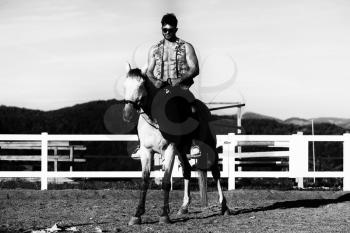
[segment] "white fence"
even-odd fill
[[[224,170],[228,172],[228,176],[224,171],[224,177],[228,177],[229,183],[229,189],[235,189],[235,178],[240,177],[248,177],[275,178],[279,177],[292,178],[296,178],[301,183],[300,186],[302,186],[303,178],[313,177],[322,178],[343,178],[343,191],[350,191],[350,134],[339,135],[322,135],[312,136],[299,134],[289,135],[238,135],[230,134],[224,137],[218,135],[218,143],[222,143],[225,139],[229,143],[223,143],[226,148],[224,148],[224,155],[225,153],[228,160],[222,163],[225,165]],[[235,153],[235,147],[241,143],[239,142],[265,142],[268,141],[274,142],[277,144],[289,144],[289,171],[277,172],[273,171],[269,172],[261,171],[235,171],[234,165],[235,163],[235,158],[241,158],[243,153]],[[343,142],[343,171],[309,171],[308,168],[309,161],[308,150],[308,144],[310,141],[339,142]]]
[[[217,135],[218,145],[223,145],[223,153],[219,154],[222,159],[223,170],[221,172],[221,176],[228,179],[228,190],[235,189],[235,178],[242,177],[269,177],[276,178],[280,177],[295,178],[302,182],[303,177],[325,177],[329,178],[338,177],[343,178],[343,191],[350,191],[350,134],[346,134],[338,136],[326,136],[320,135],[314,136],[298,135],[241,135],[229,134],[227,135]],[[12,172],[4,171],[0,171],[0,177],[37,177],[41,178],[41,190],[47,190],[48,178],[66,177],[71,178],[137,178],[141,177],[141,171],[91,171],[85,172],[71,171],[67,172],[53,171],[48,171],[48,141],[138,141],[137,135],[48,135],[46,132],[38,135],[24,135],[0,134],[0,141],[41,141],[41,171],[16,171]],[[235,158],[241,158],[244,153],[239,152],[235,152],[235,147],[239,145],[243,142],[265,142],[270,141],[279,144],[289,144],[289,170],[283,172],[267,171],[235,171]],[[308,170],[308,141],[336,141],[343,142],[343,171],[314,172]],[[182,177],[182,172],[177,159],[175,162],[172,177]],[[151,177],[160,177],[164,173],[161,171],[152,171]],[[193,177],[196,177],[196,173],[193,173]],[[211,177],[210,173],[207,177]]]

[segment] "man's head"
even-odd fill
[[[165,39],[170,41],[176,39],[177,25],[178,22],[176,16],[170,12],[162,17],[161,23],[162,25],[162,33]]]

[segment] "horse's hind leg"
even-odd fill
[[[151,151],[142,147],[140,149],[142,169],[142,179],[140,187],[140,193],[139,202],[134,216],[130,219],[129,224],[130,225],[141,224],[141,217],[145,212],[145,205],[147,190],[149,185],[149,181],[151,168],[151,163],[152,155]]]
[[[191,200],[190,195],[190,189],[189,187],[191,175],[191,166],[186,156],[186,152],[182,152],[178,157],[182,166],[184,182],[184,194],[183,203],[177,213],[178,215],[187,214],[188,212],[188,208],[190,204]]]
[[[218,192],[219,196],[219,201],[221,210],[220,211],[222,215],[228,215],[230,214],[230,210],[227,205],[226,199],[223,193],[222,188],[220,181],[220,171],[217,163],[213,165],[211,169],[212,175],[217,185]]]
[[[160,216],[159,223],[170,223],[169,215],[168,215],[170,211],[169,202],[169,194],[171,187],[171,177],[174,161],[176,149],[173,143],[172,143],[167,146],[163,153],[164,159],[164,165],[165,169],[163,178],[162,183],[162,187],[164,198],[164,203],[160,213]]]

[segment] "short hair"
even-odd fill
[[[164,25],[168,24],[172,26],[177,27],[178,20],[177,19],[175,15],[176,14],[170,13],[165,14],[162,18],[161,23],[163,27]]]

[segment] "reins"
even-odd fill
[[[117,103],[126,104],[130,104],[135,108],[137,112],[148,124],[154,128],[159,130],[159,126],[152,118],[149,114],[150,114],[149,106],[146,100],[146,104],[144,98],[140,99],[142,100],[135,101],[123,99],[121,100],[116,100]],[[165,88],[169,86],[172,86],[172,81],[169,77],[166,81],[162,81],[162,84],[160,88],[159,89]],[[149,85],[150,80],[148,79],[146,79],[147,81],[145,85],[147,90],[147,85]],[[148,92],[150,95],[150,89],[149,87]],[[151,99],[153,98],[151,97],[150,97]]]
[[[151,126],[159,130],[159,127],[157,123],[153,123],[153,122],[148,115],[142,108],[142,106],[141,101],[137,102],[129,100],[128,100],[122,99],[124,100],[117,100],[116,99],[117,103],[128,104],[132,104],[135,109],[136,109],[138,114]]]

